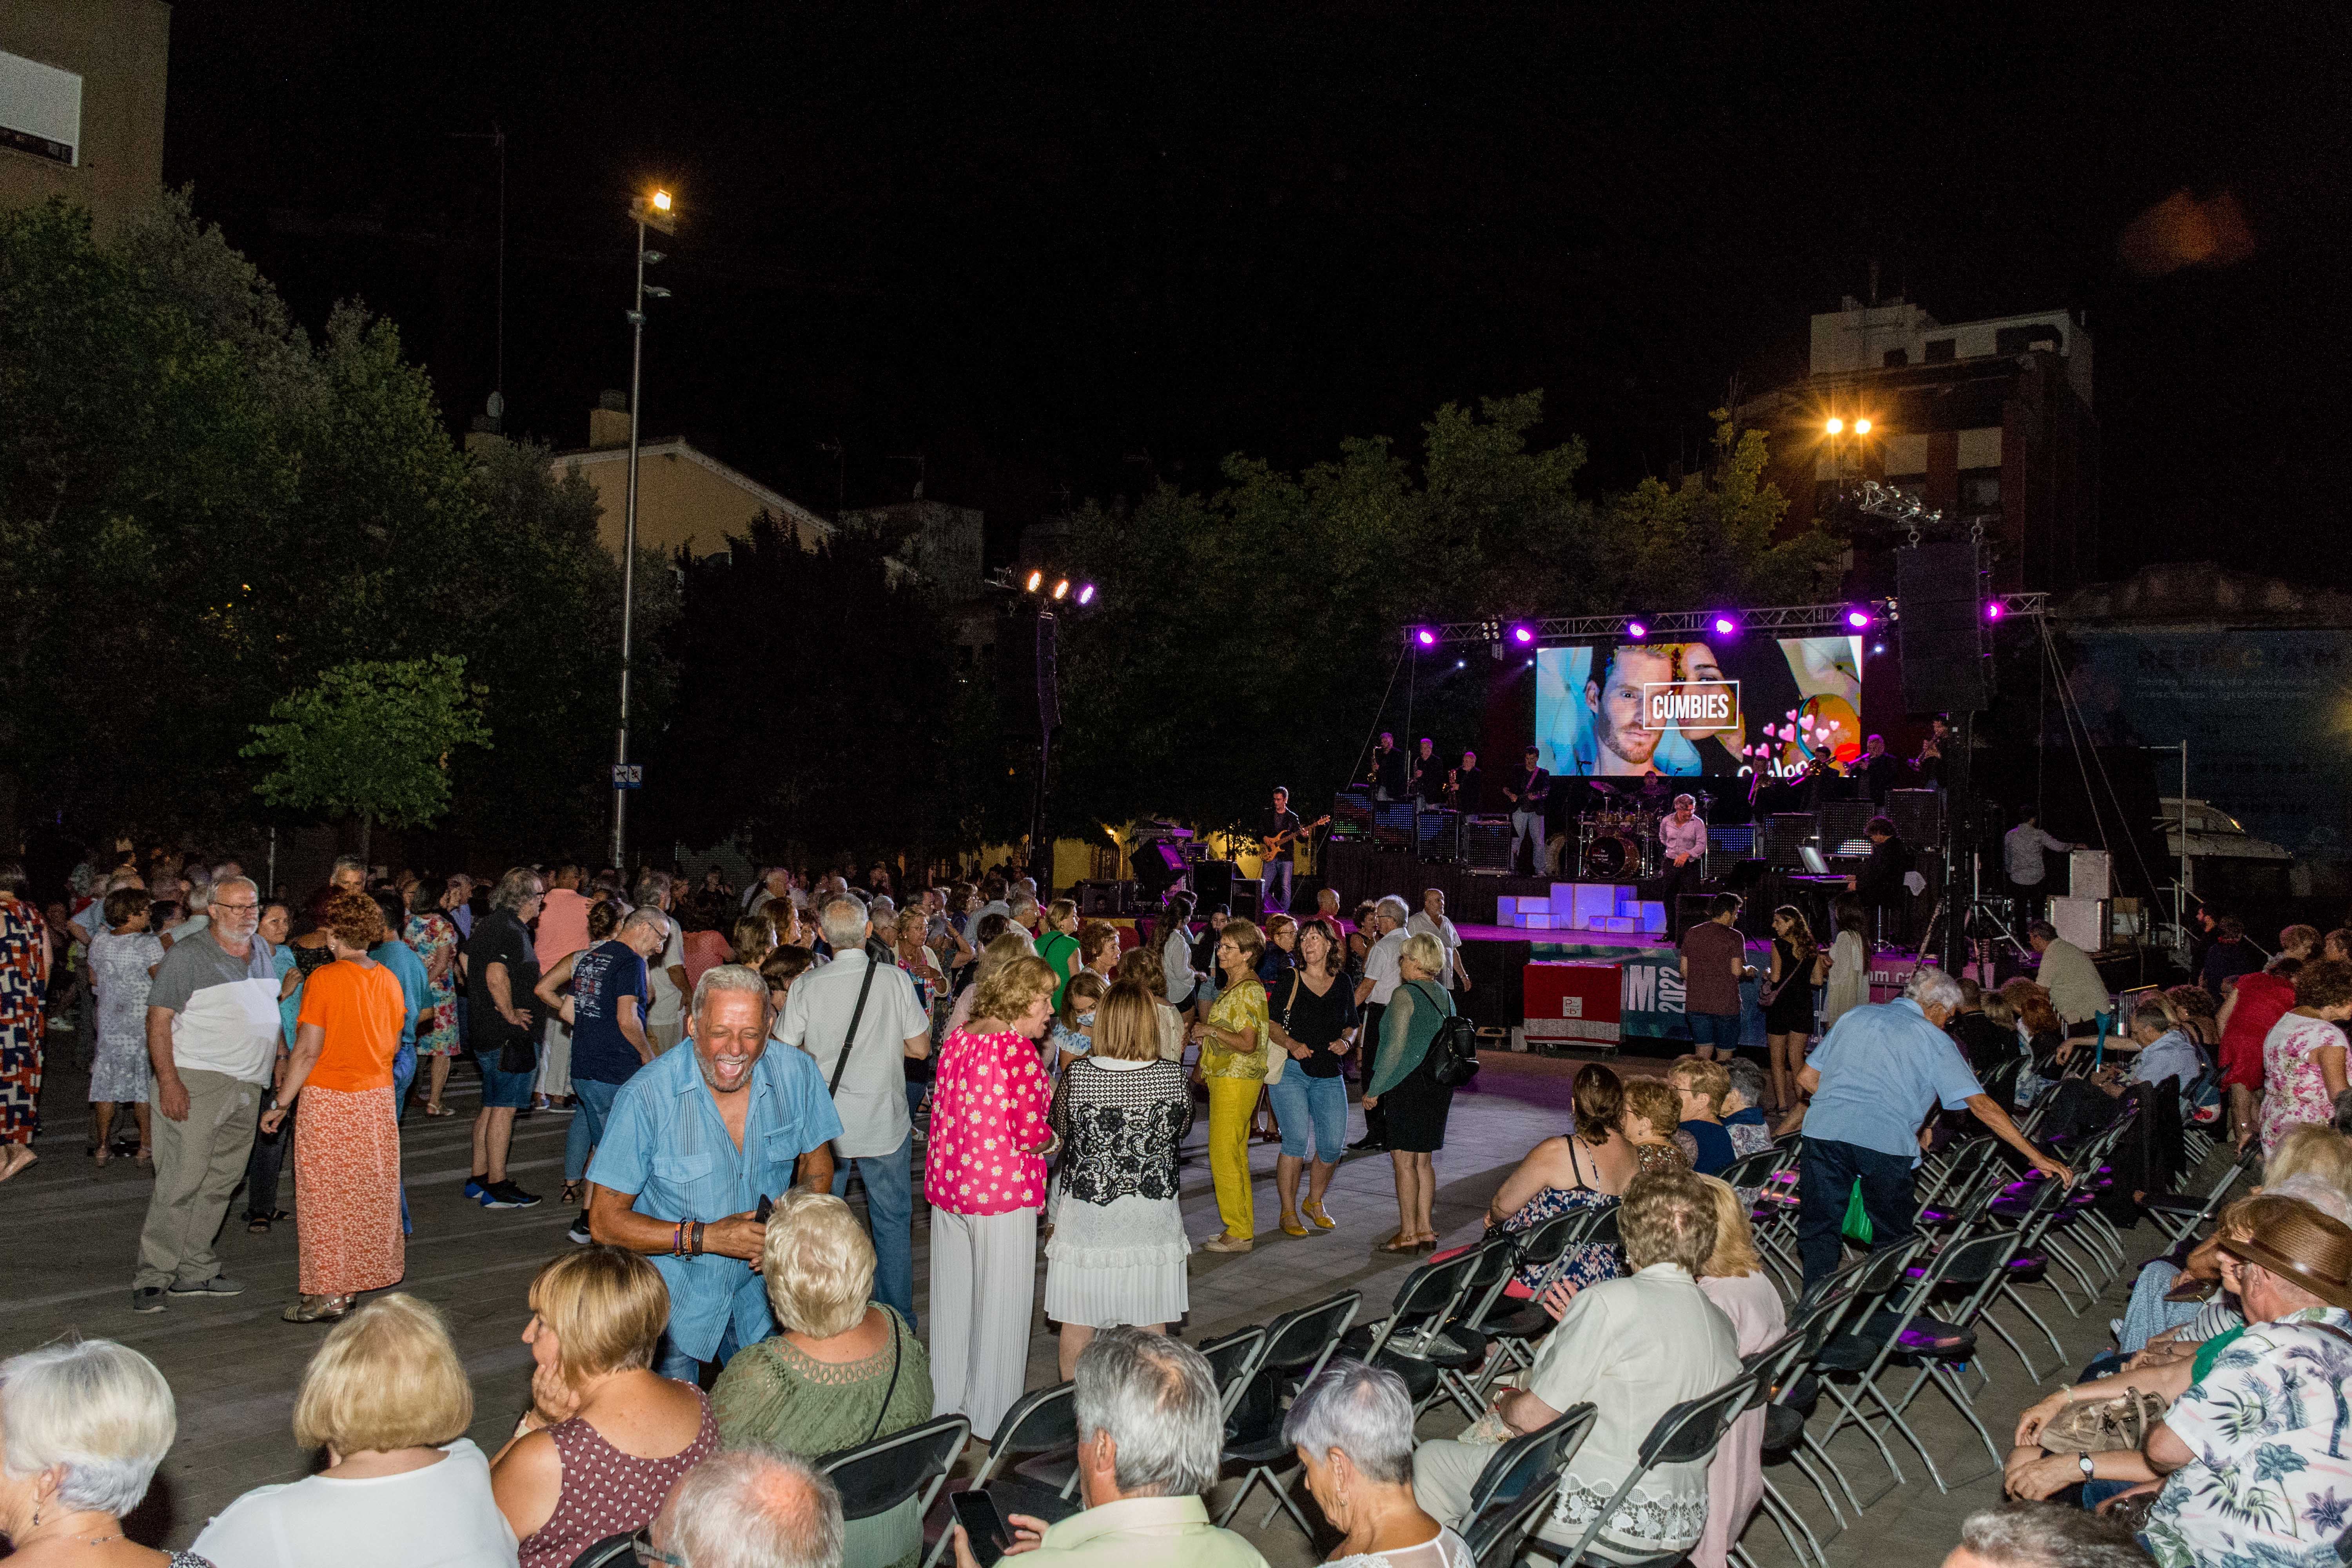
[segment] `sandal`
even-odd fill
[[[1328,1216],[1320,1201],[1309,1200],[1301,1204],[1301,1213],[1304,1217],[1319,1228],[1327,1230],[1336,1228],[1336,1222]]]
[[[1403,1254],[1414,1252],[1422,1244],[1418,1237],[1406,1236],[1402,1232],[1387,1241],[1377,1245],[1376,1249],[1386,1253]]]
[[[293,1218],[289,1211],[277,1209],[266,1215],[248,1215],[247,1228],[249,1234],[260,1235],[268,1233],[273,1223]]]
[[[583,1184],[579,1182],[566,1181],[562,1184],[560,1199],[561,1204],[575,1206],[579,1204],[579,1189]]]
[[[457,1113],[454,1110],[436,1102],[428,1102],[423,1109],[425,1114],[430,1117],[442,1118],[454,1116]]]
[[[331,1296],[300,1295],[297,1301],[281,1314],[282,1321],[294,1323],[310,1323],[333,1321],[350,1314],[354,1300],[349,1295]]]
[[[89,1155],[96,1164],[102,1167],[110,1162],[114,1156],[112,1149],[103,1145],[91,1149]]]
[[[1286,1214],[1281,1216],[1278,1226],[1284,1234],[1296,1237],[1305,1237],[1310,1234],[1308,1228],[1294,1215]]]

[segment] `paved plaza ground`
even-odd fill
[[[44,1090],[40,1162],[0,1190],[0,1355],[72,1332],[119,1339],[154,1358],[179,1397],[180,1439],[131,1527],[136,1539],[184,1546],[212,1514],[248,1487],[300,1479],[319,1462],[293,1442],[289,1415],[302,1367],[325,1331],[278,1321],[295,1291],[297,1236],[292,1224],[250,1237],[233,1211],[220,1247],[228,1271],[250,1289],[234,1300],[175,1300],[159,1316],[131,1314],[128,1293],[151,1177],[126,1159],[98,1170],[84,1156],[89,1111],[68,1036]],[[447,1100],[467,1114],[432,1121],[413,1109],[404,1128],[404,1159],[415,1222],[404,1289],[434,1301],[446,1313],[478,1394],[473,1439],[494,1453],[527,1401],[530,1359],[520,1339],[530,1272],[564,1247],[573,1212],[558,1203],[565,1115],[541,1113],[519,1123],[511,1169],[518,1181],[549,1199],[534,1210],[486,1212],[461,1196],[476,1092],[471,1067],[459,1065]],[[1276,1230],[1271,1182],[1276,1146],[1254,1145],[1259,1245],[1247,1256],[1195,1255],[1186,1337],[1197,1342],[1350,1287],[1363,1291],[1365,1318],[1383,1310],[1415,1260],[1393,1260],[1371,1247],[1397,1226],[1387,1158],[1353,1155],[1336,1176],[1328,1207],[1339,1229],[1296,1240]],[[1897,1485],[1874,1450],[1849,1433],[1833,1448],[1869,1510],[1861,1525],[1838,1533],[1817,1492],[1780,1466],[1768,1473],[1811,1519],[1833,1564],[1938,1562],[1966,1513],[1999,1500],[1999,1472],[1975,1436],[1932,1393],[1922,1395],[1916,1422],[1952,1489],[1939,1492],[1907,1448],[1896,1451],[1906,1479]],[[1475,1239],[1485,1205],[1511,1167],[1538,1139],[1564,1130],[1573,1061],[1492,1054],[1474,1088],[1456,1096],[1446,1147],[1438,1156],[1437,1224],[1450,1243]],[[2120,1314],[2129,1277],[2078,1321],[2036,1289],[2036,1306],[2065,1342],[2071,1368],[2105,1343],[2107,1318]],[[1994,1350],[1979,1406],[1998,1442],[2038,1392],[2005,1350]],[[1311,1547],[1285,1518],[1261,1529],[1262,1501],[1237,1519],[1276,1568],[1300,1568],[1323,1557],[1330,1541]],[[1206,1160],[1195,1157],[1184,1169],[1183,1205],[1196,1241],[1218,1230]],[[1778,1530],[1759,1515],[1744,1540],[1759,1568],[1794,1562]],[[1041,1320],[1030,1349],[1029,1386],[1055,1381],[1055,1346]],[[919,1205],[915,1242],[918,1313],[927,1321],[928,1223]],[[1463,1421],[1442,1408],[1423,1417],[1424,1436],[1450,1435]],[[2047,1377],[2052,1351],[2038,1336],[2026,1345]],[[2128,1237],[2137,1258],[2158,1247],[2146,1228]],[[1627,1071],[1657,1071],[1663,1062],[1625,1061]]]

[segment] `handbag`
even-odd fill
[[[2134,1390],[2113,1399],[2074,1401],[2043,1426],[2038,1440],[2042,1448],[2049,1453],[2103,1452],[2141,1449],[2150,1430],[2162,1420],[2169,1403],[2160,1394]]]
[[[1270,1029],[1264,1037],[1263,1045],[1269,1061],[1262,1082],[1269,1089],[1279,1082],[1291,1059],[1289,1053],[1273,1043]],[[1298,973],[1294,969],[1290,992],[1286,1000],[1286,1017],[1295,1003],[1300,982]]]
[[[1442,1019],[1429,1047],[1431,1079],[1440,1087],[1454,1089],[1475,1079],[1481,1067],[1476,1051],[1476,1034],[1475,1026],[1460,1013],[1449,1011]],[[1414,982],[1416,991],[1423,990],[1420,982]]]

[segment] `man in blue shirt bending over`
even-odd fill
[[[1800,1167],[1799,1242],[1806,1292],[1835,1272],[1842,1259],[1841,1229],[1853,1190],[1859,1183],[1875,1247],[1903,1241],[1913,1233],[1913,1176],[1920,1156],[1918,1131],[1934,1109],[1971,1110],[1985,1127],[2055,1180],[2071,1181],[2069,1170],[2033,1147],[1977,1079],[1944,1026],[1960,1007],[1958,981],[1938,971],[1921,968],[1895,1003],[1858,1006],[1842,1016],[1797,1076],[1800,1088],[1810,1095]]]
[[[617,1094],[590,1170],[590,1231],[595,1241],[649,1256],[669,1289],[670,1317],[656,1371],[694,1382],[701,1366],[769,1336],[773,1325],[761,1266],[765,1229],[756,1207],[795,1184],[827,1192],[835,1164],[828,1145],[843,1130],[824,1080],[809,1056],[792,1047],[769,1048],[769,993],[763,977],[750,967],[730,964],[708,970],[695,988],[688,1037],[630,1078]]]

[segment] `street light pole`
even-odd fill
[[[633,355],[629,395],[630,429],[625,513],[623,620],[621,628],[619,714],[613,789],[613,810],[610,864],[625,872],[625,844],[626,786],[624,782],[628,752],[632,665],[635,553],[636,546],[640,449],[640,397],[645,309],[648,290],[644,278],[648,260],[660,260],[659,252],[648,253],[645,238],[649,223],[666,233],[674,232],[670,196],[658,189],[651,198],[639,198],[631,204],[637,233],[635,302],[626,318],[633,327]],[[667,295],[667,290],[655,289],[653,294]]]

